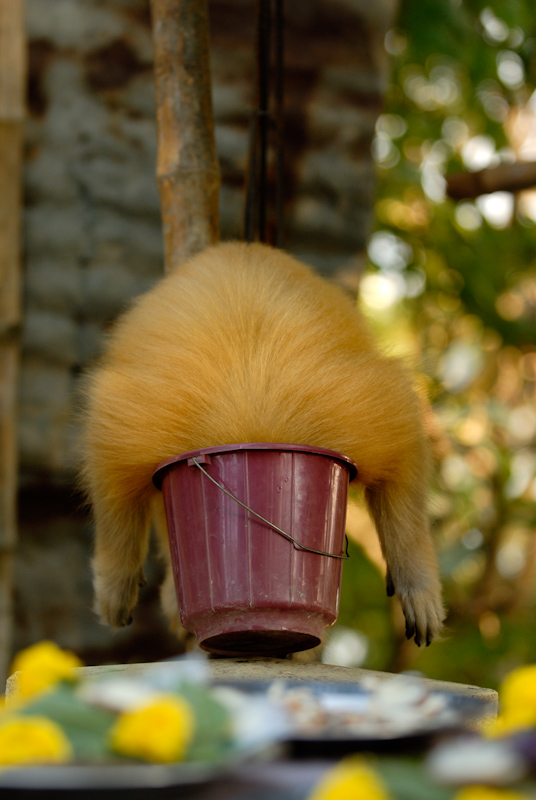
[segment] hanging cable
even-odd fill
[[[284,111],[284,15],[283,0],[275,0],[276,4],[275,21],[276,46],[275,81],[275,93],[276,107],[275,111],[276,121],[276,169],[275,192],[276,222],[276,239],[275,244],[281,249],[284,244]]]
[[[273,238],[272,244],[283,245],[283,180],[284,176],[283,141],[284,94],[283,87],[284,64],[283,19],[283,0],[257,0],[256,72],[256,106],[251,119],[248,163],[246,177],[246,198],[244,232],[246,240],[266,242]],[[271,181],[269,174],[270,161],[268,152],[272,143],[275,155],[275,165]],[[274,201],[275,209],[270,218],[270,206],[271,194]],[[275,236],[269,236],[270,222],[275,229]]]

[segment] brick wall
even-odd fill
[[[25,178],[24,250],[24,330],[19,412],[21,530],[16,569],[15,650],[45,636],[75,649],[89,662],[150,659],[172,654],[178,647],[167,633],[156,602],[159,564],[151,560],[150,579],[132,627],[115,635],[99,625],[92,613],[89,562],[92,524],[80,504],[74,482],[77,447],[77,389],[82,369],[98,354],[104,330],[132,297],[149,288],[162,273],[163,251],[155,175],[156,141],[149,0],[26,0],[30,55],[29,98]],[[287,249],[355,292],[370,229],[375,182],[370,146],[388,75],[382,40],[392,20],[396,0],[309,0],[305,3],[287,2],[285,239]],[[253,96],[255,0],[210,0],[212,68],[217,147],[222,171],[221,222],[222,239],[241,238],[249,116]]]

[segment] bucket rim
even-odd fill
[[[283,443],[258,442],[256,443],[238,443],[206,447],[173,456],[163,461],[154,469],[152,477],[153,484],[159,489],[161,489],[166,472],[175,465],[183,461],[205,455],[215,455],[248,450],[265,450],[285,452],[300,452],[321,455],[340,462],[349,469],[349,483],[356,478],[358,473],[357,464],[349,457],[337,451],[325,448],[301,444]]]

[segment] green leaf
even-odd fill
[[[232,731],[230,714],[206,689],[201,686],[190,684],[184,684],[181,688],[181,693],[193,708],[196,720],[196,728],[193,740],[188,750],[187,761],[205,761],[212,762],[221,760],[229,750],[232,744]]]
[[[432,782],[424,770],[421,762],[410,759],[392,759],[386,758],[378,761],[375,766],[376,770],[387,787],[394,800],[450,800],[454,793],[452,789],[447,789]]]
[[[75,685],[62,683],[54,690],[41,696],[23,708],[18,713],[25,716],[42,715],[57,723],[63,730],[71,743],[77,760],[88,761],[101,761],[109,757],[108,740],[109,731],[116,718],[115,714],[109,711],[89,705],[75,694]]]

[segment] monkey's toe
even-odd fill
[[[408,622],[407,618],[406,617],[405,632],[406,639],[411,640],[414,636],[416,632],[415,627],[413,623]]]
[[[147,584],[147,579],[143,570],[143,569],[139,571],[138,578],[138,584],[139,588],[144,588]]]

